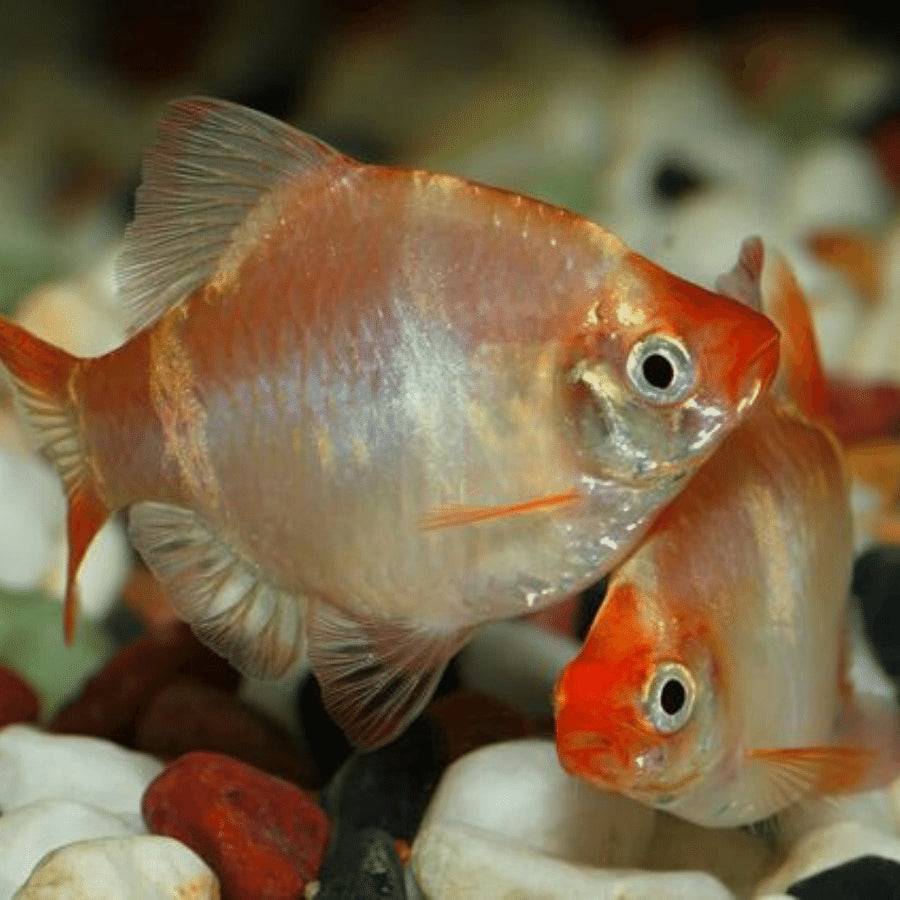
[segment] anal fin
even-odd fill
[[[183,618],[187,621],[200,639],[245,674],[263,678],[281,678],[294,670],[305,658],[306,599],[277,588],[214,532],[202,518],[189,510],[166,504],[147,502],[132,506],[129,517],[129,530],[131,539]]]
[[[309,655],[312,669],[320,683],[326,709],[354,743],[366,749],[374,749],[392,741],[417,717],[432,696],[447,662],[468,638],[469,631],[436,632],[399,623],[357,621],[329,604],[317,603],[312,614],[309,639]]]

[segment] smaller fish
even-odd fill
[[[875,787],[900,773],[900,721],[895,707],[854,694],[846,679],[848,590],[852,564],[852,540],[846,476],[839,444],[823,422],[826,397],[811,324],[802,295],[786,263],[778,255],[764,261],[761,242],[747,241],[737,268],[718,286],[757,306],[761,300],[782,331],[782,362],[774,390],[719,449],[657,521],[646,541],[616,573],[581,653],[563,672],[555,692],[557,749],[566,771],[706,827],[728,827],[759,821],[806,797]]]

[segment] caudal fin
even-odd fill
[[[108,518],[109,511],[98,495],[86,462],[76,406],[72,394],[73,377],[80,360],[39,339],[10,321],[0,318],[0,362],[9,374],[15,390],[16,403],[21,416],[28,422],[39,450],[56,469],[62,479],[67,497],[67,528],[69,543],[64,619],[65,641],[70,644],[74,637],[77,596],[75,581],[80,564],[93,538]]]

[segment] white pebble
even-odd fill
[[[617,795],[599,791],[586,782],[567,775],[559,765],[554,743],[544,740],[523,740],[494,744],[471,753],[454,763],[445,773],[430,803],[423,826],[436,822],[470,825],[525,844],[537,850],[578,863],[631,867],[640,863],[653,835],[656,812]]]
[[[12,725],[0,730],[0,809],[5,813],[42,799],[60,799],[87,802],[115,813],[139,815],[142,795],[147,786],[163,768],[161,763],[149,755],[127,750],[109,741],[89,737],[48,734],[30,726]]]
[[[140,832],[141,827],[133,821],[88,804],[73,801],[44,799],[3,813],[0,817],[0,900],[8,900],[25,881],[36,864],[49,852],[75,841],[103,837],[126,837]]]
[[[90,898],[94,900],[174,900],[179,897],[194,900],[219,900],[220,891],[217,877],[201,858],[182,843],[169,837],[150,835],[138,835],[124,838],[101,838],[75,842],[54,851],[43,858],[15,897],[15,900],[55,900],[59,898]]]
[[[801,234],[841,227],[876,228],[884,224],[890,211],[890,191],[883,178],[870,151],[864,145],[841,139],[826,139],[800,154],[787,169],[783,181],[783,213],[785,225],[794,233]]]
[[[21,590],[36,588],[49,569],[60,541],[64,539],[63,527],[64,503],[59,481],[48,465],[38,458],[19,452],[0,448],[0,585]]]
[[[415,841],[412,863],[417,881],[426,896],[434,900],[450,900],[454,898],[477,897],[483,900],[507,900],[511,898],[538,897],[547,900],[639,900],[652,897],[670,900],[730,900],[735,896],[713,877],[701,872],[656,872],[600,868],[568,862],[469,826],[449,823],[437,823],[421,829]]]
[[[677,820],[615,794],[600,791],[584,781],[570,777],[560,768],[552,741],[528,740],[495,744],[470,754],[447,769],[431,802],[412,850],[416,876],[428,897],[474,896],[619,897],[732,897],[732,891],[745,895],[771,862],[771,850],[757,837],[733,830],[711,831]]]
[[[835,824],[806,834],[792,849],[786,860],[779,868],[760,883],[757,890],[762,894],[783,892],[794,883],[862,856],[875,855],[900,862],[900,842],[898,838],[865,826],[857,822],[848,821]]]

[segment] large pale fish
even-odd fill
[[[93,536],[112,511],[129,508],[132,541],[199,637],[247,673],[279,677],[308,656],[332,713],[357,743],[373,746],[392,738],[426,703],[447,660],[476,624],[533,611],[588,585],[633,547],[653,516],[766,389],[777,365],[777,330],[763,315],[663,272],[596,224],[544,203],[446,175],[360,164],[280,122],[226,102],[197,98],[172,104],[149,154],[118,272],[123,301],[132,312],[130,340],[98,359],[75,360],[4,321],[0,326],[0,353],[44,452],[60,472],[69,494],[69,632],[77,568]]]
[[[827,396],[804,299],[783,259],[768,253],[764,269],[761,243],[747,242],[741,264],[725,283],[748,296],[761,295],[766,309],[782,328],[782,368],[775,388],[725,441],[654,525],[644,543],[615,574],[581,653],[564,671],[555,690],[557,745],[562,764],[569,772],[702,825],[724,827],[762,820],[801,798],[869,787],[900,774],[900,718],[895,707],[854,695],[845,678],[848,598],[853,548],[847,484],[840,447],[823,420]]]

